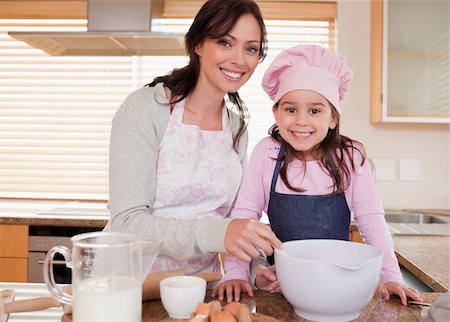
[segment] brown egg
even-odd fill
[[[214,301],[209,302],[210,309],[209,313],[210,317],[214,315],[216,313],[222,311],[222,307],[220,302],[218,300],[214,300]]]
[[[242,306],[242,304],[237,302],[232,302],[224,306],[223,311],[229,312],[231,314],[237,319],[238,319],[239,312]]]
[[[237,322],[237,321],[231,314],[231,313],[224,311],[221,311],[217,312],[213,315],[210,318],[210,322]]]
[[[210,303],[198,303],[197,308],[195,314],[198,315],[202,315],[209,316],[210,312]]]
[[[252,320],[250,311],[247,305],[242,304],[236,318],[239,322],[251,322]]]
[[[209,317],[206,315],[200,314],[196,314],[196,315],[190,318],[189,321],[190,322],[209,322]]]

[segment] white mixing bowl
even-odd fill
[[[373,296],[379,282],[382,263],[382,253],[374,246],[346,241],[334,240],[312,239],[314,240],[296,240],[283,243],[283,250],[275,250],[275,262],[277,275],[282,292],[294,309],[297,315],[308,320],[317,321],[348,321],[356,319]]]

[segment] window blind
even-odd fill
[[[85,200],[108,200],[108,156],[111,121],[115,112],[129,93],[151,81],[154,77],[165,74],[172,69],[185,65],[188,59],[184,56],[164,57],[157,56],[127,57],[57,57],[48,55],[8,36],[7,31],[39,30],[56,31],[86,31],[86,20],[9,20],[0,20],[0,198],[68,199]],[[267,134],[267,130],[273,123],[271,102],[261,88],[260,84],[264,72],[272,60],[281,50],[300,43],[313,43],[334,49],[335,39],[334,19],[293,21],[271,20],[266,21],[268,34],[269,50],[267,57],[257,68],[253,76],[239,92],[250,112],[249,135],[249,154],[257,142]],[[153,30],[158,31],[186,32],[193,19],[155,19]]]

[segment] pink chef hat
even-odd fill
[[[262,82],[262,87],[274,102],[278,102],[282,96],[291,91],[303,89],[315,91],[324,96],[336,109],[341,115],[341,108],[340,103],[343,99],[354,72],[347,65],[345,58],[328,49],[315,45],[297,45],[280,53],[274,60],[265,73]]]

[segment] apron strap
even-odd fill
[[[278,155],[277,158],[277,162],[274,171],[271,184],[271,192],[275,192],[275,188],[278,176],[279,176],[280,169],[282,165],[282,162],[284,157],[285,151],[285,147],[283,141],[280,146],[280,150]]]

